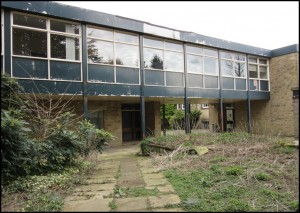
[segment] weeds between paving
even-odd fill
[[[172,153],[162,155],[153,153],[151,155],[156,165],[167,177],[182,200],[181,207],[186,211],[264,211],[297,211],[299,208],[299,152],[298,148],[288,146],[289,140],[277,137],[250,135],[246,133],[234,133],[214,134],[208,133],[185,135],[180,135],[155,139],[147,139],[155,143],[177,147]],[[194,145],[209,146],[209,152],[201,156],[186,154],[187,147]]]

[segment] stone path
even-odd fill
[[[66,197],[63,211],[91,211],[100,212],[130,211],[145,212],[158,211],[183,212],[183,209],[177,207],[181,201],[171,185],[162,173],[157,172],[150,159],[152,158],[136,156],[139,149],[139,145],[128,145],[118,148],[110,148],[102,154],[98,156],[98,164],[94,173],[87,177],[85,182],[77,187],[72,194]]]

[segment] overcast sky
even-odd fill
[[[61,3],[102,12],[139,20],[171,28],[178,30],[182,30],[231,41],[254,46],[269,49],[274,49],[294,44],[299,44],[299,1],[265,2],[199,2],[191,1],[173,2],[149,1],[145,2],[104,1],[83,2],[59,1]]]

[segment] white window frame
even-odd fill
[[[257,80],[258,82],[258,89],[256,90],[251,90],[249,84],[249,90],[252,91],[256,91],[269,92],[271,90],[270,87],[270,83],[269,66],[269,60],[270,59],[257,56],[249,55],[248,58],[248,63],[249,65],[253,65],[257,66],[257,78],[250,78],[250,76],[249,74],[249,79],[252,80]],[[268,68],[267,69],[267,78],[265,79],[261,79],[260,76],[260,66]],[[267,81],[268,83],[268,90],[261,90],[260,81]],[[256,58],[256,63],[252,62],[249,61],[250,56],[252,58]],[[266,60],[267,63],[265,64],[261,64],[259,63],[260,59],[265,60]],[[250,74],[250,69],[249,72]]]
[[[12,50],[11,55],[11,62],[13,57],[18,58],[24,58],[35,59],[44,60],[48,62],[48,78],[44,79],[32,77],[33,78],[15,77],[13,76],[12,63],[11,64],[11,74],[12,78],[42,80],[53,81],[82,82],[82,41],[81,24],[79,23],[64,20],[35,15],[25,13],[21,12],[13,11],[10,13],[11,25],[11,50]],[[13,30],[14,28],[42,32],[46,32],[47,36],[47,57],[36,57],[32,56],[14,55],[13,52],[13,40],[12,36]],[[60,59],[51,57],[51,47],[50,43],[51,38],[51,34],[77,38],[79,39],[79,60]],[[81,64],[80,69],[80,80],[74,80],[54,79],[50,78],[50,72],[51,74],[50,65],[51,61],[71,62],[75,63],[79,63]],[[37,28],[24,26],[20,25],[14,25],[13,22],[13,18],[14,14],[18,14],[26,16],[30,16],[33,17],[46,19],[46,29]],[[50,30],[50,21],[52,20],[60,22],[74,24],[79,25],[79,34],[74,34],[56,31]]]
[[[1,9],[1,43],[2,41],[1,50],[1,55],[3,59],[3,65],[2,63],[3,68],[2,73],[5,73],[5,57],[4,53],[5,49],[5,45],[4,41],[5,43],[4,36],[4,11],[5,10]]]
[[[204,109],[208,109],[209,108],[209,104],[201,104],[201,108]]]
[[[173,52],[180,53],[182,54],[183,64],[184,62],[184,52],[183,43],[179,42],[171,41],[166,39],[162,39],[149,36],[146,36],[142,39],[147,39],[161,41],[163,42],[163,48],[156,47],[147,45],[143,45],[143,51],[145,47],[146,48],[160,50],[164,51],[163,52],[163,60],[164,64],[163,65],[163,69],[145,68],[148,70],[159,71],[163,72],[164,76],[164,85],[157,85],[147,84],[145,83],[146,86],[155,86],[174,87],[179,87],[184,88],[185,86],[185,82],[184,67],[184,63],[183,65],[183,69],[182,71],[172,70],[165,69],[165,53],[168,52]],[[182,86],[167,86],[166,81],[166,72],[181,73],[183,77],[182,80],[183,78]],[[166,43],[172,43],[180,45],[182,45],[182,51],[175,50],[171,49],[166,49]]]
[[[113,45],[113,64],[96,63],[87,61],[88,66],[90,64],[102,66],[109,66],[114,67],[114,82],[110,82],[90,81],[88,80],[89,83],[104,84],[113,84],[132,85],[139,85],[141,84],[140,65],[141,61],[140,63],[139,35],[135,33],[132,33],[118,30],[101,27],[96,26],[92,25],[87,25],[87,28],[91,28],[103,30],[112,32],[113,34],[113,38],[112,40],[91,36],[86,35],[86,40],[91,39],[97,40],[98,41],[102,41],[111,42]],[[118,44],[124,44],[138,47],[138,66],[118,65],[116,63],[116,44],[120,43]],[[138,69],[139,79],[139,80],[138,84],[128,83],[120,83],[116,82],[116,71],[117,67],[131,68]],[[115,36],[116,33],[126,34],[128,35],[137,36],[138,40],[137,39],[138,43],[132,43],[120,41],[116,41]],[[87,79],[89,79],[88,76],[89,72],[87,70]],[[87,53],[88,56],[88,51]]]
[[[223,89],[223,84],[222,86],[222,90],[228,90],[243,91],[247,91],[248,86],[247,79],[247,70],[246,55],[238,52],[222,51],[219,52],[227,54],[232,55],[234,54],[243,56],[245,59],[245,61],[241,60],[233,59],[234,58],[228,59],[229,58],[224,58],[220,56],[220,63],[221,65],[222,61],[230,61],[235,65],[235,63],[243,63],[244,65],[244,72],[245,76],[244,77],[240,77],[236,76],[235,71],[234,73],[235,66],[233,66],[232,69],[233,76],[227,75],[223,73],[222,72],[222,66],[220,67],[222,78],[232,78],[234,81],[234,88],[232,89]],[[246,81],[246,86],[244,90],[237,90],[236,87],[236,79],[241,79]]]

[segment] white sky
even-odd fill
[[[265,2],[211,2],[179,1],[170,2],[158,1],[154,2],[149,1],[145,2],[129,1],[96,1],[90,2],[86,1],[82,2],[62,1],[58,1],[61,3],[111,14],[139,20],[171,28],[178,30],[182,30],[231,41],[263,48],[270,49],[270,50],[294,44],[299,44],[299,1]]]

